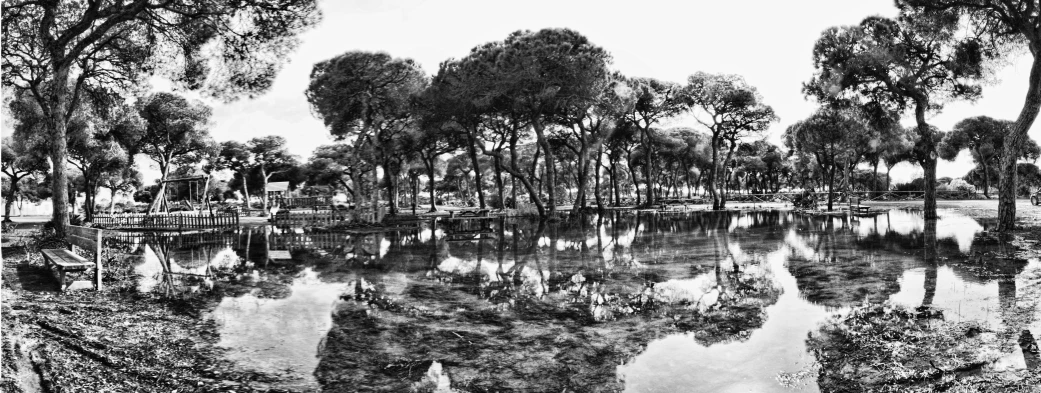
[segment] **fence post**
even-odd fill
[[[96,240],[95,261],[95,287],[96,291],[102,291],[102,255],[101,255],[103,244],[102,245],[103,235],[103,230],[97,230]]]

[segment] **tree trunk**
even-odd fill
[[[585,142],[582,142],[579,154],[578,153],[577,184],[577,190],[572,208],[572,214],[575,214],[586,207],[586,188],[588,184],[588,174],[589,170],[588,166],[589,160],[586,156],[588,147]]]
[[[245,173],[240,173],[243,179],[242,187],[245,201],[245,212],[248,212],[250,208],[250,195],[249,197],[247,182],[248,184],[248,174],[244,172]]]
[[[436,157],[434,157],[429,160],[424,159],[424,163],[426,166],[429,183],[428,187],[430,196],[430,208],[427,212],[437,212],[435,200],[434,180],[435,164]]]
[[[395,167],[389,160],[384,160],[384,178],[387,182],[388,200],[388,215],[396,215],[398,212],[398,205],[399,191],[397,183],[398,178],[398,174],[393,172],[390,168]]]
[[[594,186],[594,194],[598,212],[603,210],[603,202],[601,194],[601,172],[603,152],[602,145],[598,146],[596,159],[593,162],[593,166],[595,170],[593,174],[595,183]]]
[[[69,201],[67,191],[68,184],[66,163],[68,155],[67,148],[67,124],[65,115],[69,108],[69,95],[68,86],[70,70],[68,66],[55,66],[54,78],[50,80],[48,106],[46,127],[50,132],[50,155],[52,166],[52,221],[58,236],[64,236],[66,228],[69,224]]]
[[[937,185],[936,176],[937,158],[926,158],[919,163],[923,167],[925,180],[925,192],[924,205],[925,219],[929,220],[937,218],[936,208],[937,210],[936,189]]]
[[[982,170],[983,174],[982,178],[983,182],[982,187],[984,196],[989,199],[989,172],[987,164],[987,160],[980,153],[978,148],[975,148],[976,152],[980,159],[980,163]]]
[[[482,210],[486,207],[486,204],[482,187],[482,176],[478,158],[476,145],[477,141],[473,134],[469,132],[467,133],[469,141],[468,152],[471,159],[475,174],[474,176],[479,206]]]
[[[3,222],[11,222],[11,209],[16,195],[18,190],[18,182],[21,178],[12,176],[10,179],[11,181],[5,203],[5,209]]]
[[[708,175],[707,184],[709,186],[707,189],[713,201],[712,204],[712,209],[717,210],[721,209],[721,202],[716,188],[717,186],[717,179],[719,175],[719,159],[718,155],[719,145],[719,137],[713,129],[712,145],[712,167]]]
[[[833,198],[834,194],[833,193],[835,177],[835,169],[833,164],[828,172],[829,174],[828,202],[828,212],[833,211]]]
[[[260,167],[261,171],[261,176],[263,180],[262,207],[263,211],[262,212],[262,217],[268,217],[269,213],[268,194],[268,177],[265,166],[261,165]]]
[[[925,180],[924,215],[927,220],[937,218],[936,205],[936,171],[937,159],[936,148],[931,129],[925,119],[925,113],[928,106],[928,101],[926,97],[920,97],[916,98],[916,106],[915,113],[919,136],[919,144],[916,148],[920,165],[923,167]]]
[[[555,195],[556,177],[555,162],[554,155],[551,149],[545,134],[545,129],[544,125],[537,121],[533,121],[533,127],[536,132],[537,141],[544,151],[544,160],[546,167],[546,181],[544,182],[547,186],[547,199],[548,217],[554,217],[556,212],[556,200]]]
[[[350,210],[352,218],[352,221],[356,222],[360,221],[361,215],[361,210],[363,201],[362,184],[362,170],[351,170],[350,172],[351,180],[354,186],[354,191],[352,194],[353,206]]]
[[[644,181],[646,186],[646,198],[645,205],[649,207],[653,205],[654,201],[654,187],[652,186],[653,178],[653,167],[651,157],[654,155],[653,150],[653,141],[650,132],[651,132],[649,127],[641,131],[641,141],[644,145],[644,167],[645,177]]]
[[[496,151],[496,155],[493,159],[495,174],[495,181],[497,189],[497,194],[500,206],[505,209],[505,186],[502,175],[502,166],[501,159],[498,155],[498,151]]]
[[[116,191],[115,187],[110,187],[110,195],[109,214],[114,214],[114,208],[116,195],[117,191]]]
[[[210,197],[208,191],[208,187],[210,183],[210,175],[208,172],[206,175],[206,179],[202,188],[201,196],[202,200],[202,207],[212,215],[212,210],[210,204]]]
[[[1017,165],[1019,148],[1026,140],[1027,134],[1041,109],[1041,54],[1033,50],[1033,60],[1029,77],[1029,83],[1024,105],[1016,121],[1010,129],[1004,140],[1003,152],[1000,165],[1000,173],[998,192],[999,196],[998,225],[997,230],[1003,232],[1014,230],[1016,213],[1016,187]],[[1007,152],[1016,152],[1013,155]]]
[[[417,214],[416,210],[417,208],[418,190],[418,186],[419,180],[418,176],[411,179],[412,190],[411,194],[412,212],[413,216]]]
[[[636,177],[636,172],[633,166],[631,157],[627,157],[627,166],[635,195],[636,199],[636,204],[637,206],[641,205],[641,196]]]
[[[375,223],[380,221],[379,214],[379,198],[378,175],[377,167],[373,165],[371,173],[372,185],[370,188],[371,193],[370,200],[372,205],[372,209],[373,217],[372,222]]]
[[[149,213],[157,213],[166,208],[166,200],[165,196],[167,185],[166,179],[167,180],[169,169],[169,164],[160,162],[160,169],[161,173],[160,182],[160,188],[157,194],[153,199],[152,204],[149,209]]]
[[[621,194],[618,189],[618,184],[617,163],[612,159],[608,158],[611,163],[611,170],[609,173],[611,177],[611,191],[614,196],[614,201],[611,201],[611,205],[615,207],[621,206]]]

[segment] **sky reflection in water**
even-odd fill
[[[297,229],[255,228],[224,235],[196,235],[197,240],[145,235],[124,241],[139,257],[140,289],[178,296],[209,296],[214,303],[208,314],[217,322],[229,357],[254,370],[289,375],[294,387],[322,386],[332,390],[355,386],[391,391],[416,387],[435,360],[455,386],[464,388],[537,390],[587,386],[630,391],[793,391],[778,383],[777,373],[802,371],[815,360],[806,349],[806,335],[828,316],[864,303],[889,301],[912,307],[930,303],[944,310],[948,320],[982,319],[998,327],[1015,308],[1016,276],[1025,269],[1038,270],[1038,262],[999,260],[1007,246],[974,244],[975,234],[985,229],[973,219],[946,211],[935,223],[926,223],[918,212],[894,211],[874,217],[808,217],[785,212],[657,214],[623,212],[577,218],[543,226],[523,220],[484,220],[425,222],[418,230],[364,235],[314,233]],[[1017,347],[999,367],[1025,367]],[[817,392],[812,376],[794,391]],[[1035,335],[1041,333],[1036,321],[1030,327]]]

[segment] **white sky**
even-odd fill
[[[214,103],[212,134],[216,140],[246,140],[255,136],[280,135],[287,138],[290,150],[305,160],[316,147],[332,141],[322,123],[311,114],[304,95],[312,64],[352,50],[385,51],[396,57],[410,57],[419,62],[429,75],[435,73],[441,60],[464,57],[472,47],[486,42],[500,40],[515,30],[566,27],[576,30],[614,55],[613,68],[631,76],[643,76],[684,83],[687,76],[698,71],[741,74],[758,89],[782,120],[768,131],[768,138],[778,144],[785,127],[809,114],[816,107],[801,94],[801,84],[812,76],[812,48],[821,31],[831,26],[855,24],[870,15],[896,16],[893,0],[803,0],[689,1],[683,2],[648,0],[636,2],[533,0],[504,3],[489,1],[427,1],[327,0],[319,3],[326,18],[315,28],[302,35],[302,43],[278,76],[271,90],[260,98],[227,104]],[[997,74],[998,82],[984,88],[984,97],[976,103],[952,103],[929,121],[945,131],[965,117],[981,115],[1014,120],[1023,103],[1030,62],[1024,57],[1016,60]],[[940,161],[939,176],[962,176],[972,165],[967,152],[954,163]],[[904,181],[922,172],[919,168],[904,164],[893,172],[895,180]],[[673,125],[697,126],[690,118]],[[1037,126],[1030,133],[1037,139]]]

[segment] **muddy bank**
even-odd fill
[[[1041,272],[1036,263],[1027,263],[1041,256],[1041,226],[1041,209],[1024,203],[1018,206],[1020,228],[1012,234],[1000,235],[990,231],[996,214],[997,201],[942,202],[939,208],[974,218],[985,230],[972,238],[972,246],[965,250],[948,240],[936,241],[936,222],[926,222],[922,235],[905,240],[865,238],[860,241],[881,245],[890,250],[906,252],[914,263],[925,269],[925,291],[919,307],[902,306],[889,303],[856,305],[848,313],[828,319],[809,335],[806,343],[819,362],[810,370],[822,392],[1041,392],[1041,363],[1035,333],[1041,314],[1038,303],[1041,298]],[[988,319],[966,319],[950,310],[937,309],[932,304],[936,292],[936,267],[947,267],[957,275],[970,282],[996,281],[999,298],[998,314]],[[890,208],[917,210],[920,204],[895,202],[880,204]]]
[[[3,392],[15,392],[180,391],[279,391],[277,378],[241,370],[223,358],[221,349],[215,346],[218,338],[215,324],[199,314],[208,307],[207,300],[165,299],[150,295],[118,290],[119,284],[110,280],[106,283],[114,289],[98,293],[91,291],[76,291],[59,294],[55,293],[56,282],[41,265],[26,260],[24,251],[16,248],[4,248],[2,325],[4,366],[2,384]]]

